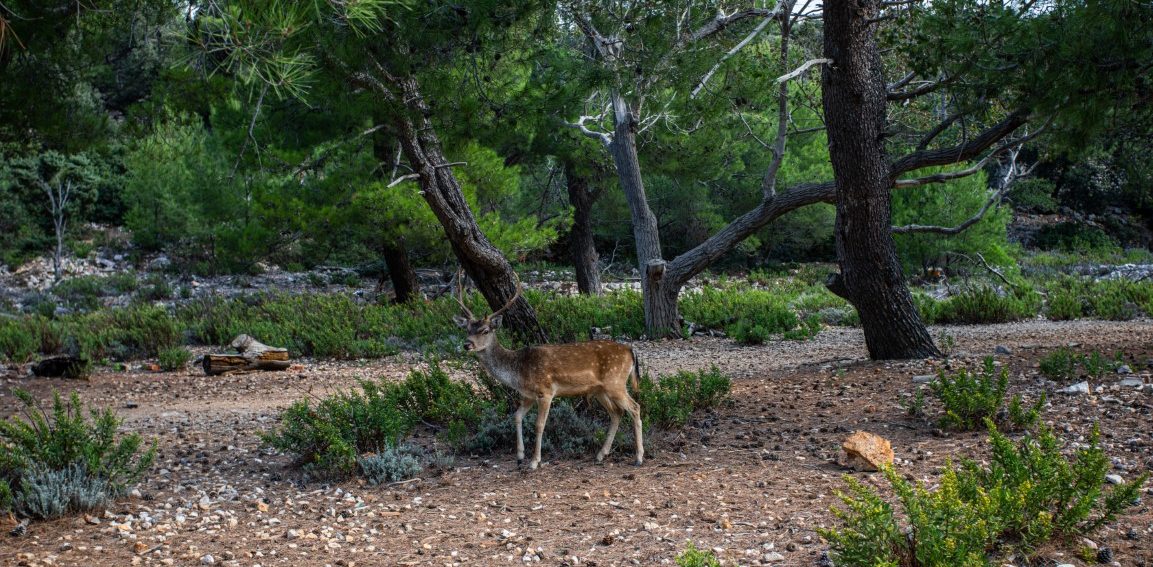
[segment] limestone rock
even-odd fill
[[[845,453],[843,464],[858,471],[877,471],[884,465],[893,465],[894,455],[890,441],[877,435],[863,431],[856,431],[843,441],[842,446]]]

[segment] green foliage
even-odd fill
[[[982,424],[984,419],[994,417],[1003,404],[1008,385],[1007,369],[1002,368],[998,373],[995,368],[992,357],[985,357],[982,370],[974,372],[962,369],[951,375],[942,370],[939,374],[938,379],[930,383],[931,390],[944,406],[945,414],[941,421],[942,427],[953,427],[965,431],[977,429]]]
[[[1028,211],[1043,214],[1051,214],[1056,212],[1058,207],[1057,201],[1054,197],[1056,190],[1055,184],[1049,179],[1036,177],[1016,181],[1010,190],[1008,195],[1015,208],[1020,211]]]
[[[963,368],[951,375],[941,370],[938,379],[930,383],[931,390],[943,405],[945,413],[941,420],[941,427],[970,431],[977,429],[987,420],[998,419],[1000,411],[1005,403],[1005,397],[1008,387],[1008,370],[1002,367],[998,373],[992,357],[986,357],[980,370],[974,372]],[[1035,422],[1045,401],[1044,396],[1028,409],[1023,407],[1019,396],[1015,396],[1011,403],[1008,418],[1014,427],[1023,428]]]
[[[164,348],[160,351],[158,356],[160,368],[165,371],[175,371],[184,369],[192,357],[192,353],[187,349],[183,347]]]
[[[639,391],[636,397],[641,406],[644,424],[664,429],[683,428],[695,411],[706,409],[719,405],[727,399],[731,388],[731,379],[714,366],[708,370],[693,371],[682,371],[670,376],[662,376],[655,380],[646,375],[641,378]]]
[[[596,451],[604,440],[606,421],[592,410],[579,411],[571,400],[561,399],[552,404],[542,440],[542,455],[547,454],[557,458],[568,458],[584,456]],[[505,411],[498,411],[494,408],[485,408],[472,434],[461,437],[455,448],[465,453],[484,455],[515,450],[516,444],[515,419]],[[533,433],[537,409],[533,407],[524,418],[527,449],[533,447]]]
[[[1012,260],[1008,252],[1007,226],[1011,218],[1011,211],[1006,207],[991,208],[982,219],[959,234],[946,236],[932,233],[894,233],[898,253],[906,273],[915,273],[925,266],[939,265],[940,260],[951,254],[981,255],[993,265],[1010,265]],[[988,200],[990,191],[984,174],[978,174],[943,183],[894,192],[892,200],[892,223],[897,226],[912,224],[953,227],[960,224],[979,212]],[[908,174],[912,178],[941,172],[936,168]]]
[[[763,290],[732,288],[727,289],[709,286],[701,289],[699,293],[688,293],[681,297],[680,311],[686,319],[706,328],[722,328],[728,334],[743,342],[757,343],[759,337],[761,342],[772,334],[783,333],[797,329],[801,323],[796,313],[789,308],[787,300],[776,294]]]
[[[1079,353],[1068,347],[1059,347],[1041,358],[1039,362],[1039,368],[1042,374],[1055,381],[1063,381],[1072,379],[1083,375],[1078,369],[1079,366],[1085,375],[1098,381],[1107,373],[1115,371],[1121,364],[1123,355],[1119,352],[1111,359],[1095,350],[1087,355]]]
[[[121,495],[151,467],[156,455],[156,444],[143,449],[141,436],[135,433],[117,437],[116,433],[121,421],[109,408],[102,411],[91,409],[87,418],[78,394],[74,393],[67,401],[56,391],[51,410],[44,409],[30,393],[22,390],[13,390],[23,406],[25,420],[13,417],[0,422],[0,506],[10,507],[23,514],[46,518],[100,506]],[[12,499],[5,503],[2,495],[7,495]]]
[[[1077,376],[1076,369],[1081,357],[1071,349],[1066,347],[1059,347],[1040,359],[1039,364],[1039,368],[1042,374],[1053,380],[1061,381],[1068,380]]]
[[[524,295],[537,308],[538,320],[554,342],[568,342],[586,339],[590,328],[594,327],[609,330],[614,337],[638,338],[644,334],[644,320],[640,293],[630,290],[613,291],[599,296],[576,295],[572,296],[526,290]]]
[[[1040,297],[1035,291],[1016,289],[1006,292],[988,285],[975,285],[949,298],[928,313],[927,320],[944,323],[963,323],[974,324],[1001,323],[1026,319],[1034,316],[1040,311]]]
[[[419,454],[414,448],[403,445],[399,447],[387,447],[380,453],[364,455],[357,459],[357,464],[362,475],[372,486],[391,482],[397,482],[411,478],[423,471]]]
[[[1076,291],[1068,289],[1058,289],[1050,292],[1048,298],[1045,311],[1045,315],[1051,320],[1057,321],[1078,319],[1082,317],[1084,309],[1083,299]]]
[[[1097,434],[1069,460],[1061,453],[1061,444],[1051,430],[1043,428],[1015,443],[989,424],[991,453],[987,467],[966,459],[959,467],[948,466],[936,490],[908,481],[890,468],[884,472],[904,516],[899,520],[893,506],[875,490],[848,476],[849,492],[838,494],[846,507],[832,510],[842,524],[839,528],[821,530],[838,565],[869,567],[881,565],[984,566],[996,564],[992,558],[1017,552],[1028,556],[1045,542],[1091,533],[1133,504],[1148,475],[1143,475],[1105,492],[1103,487],[1110,460],[1099,447]]]
[[[296,463],[310,473],[322,477],[338,477],[356,473],[358,456],[365,453],[380,453],[398,445],[416,423],[413,417],[396,407],[392,394],[396,386],[384,381],[361,380],[357,389],[339,392],[317,399],[305,399],[295,402],[280,414],[279,423],[274,429],[261,435],[263,442],[278,450],[296,455]]]
[[[699,549],[690,541],[684,550],[675,558],[675,562],[678,567],[721,567],[721,562],[711,551]]]
[[[1118,248],[1118,244],[1114,241],[1098,226],[1073,222],[1061,222],[1055,224],[1042,226],[1036,237],[1035,245],[1042,250],[1059,250],[1069,252],[1092,252],[1104,250],[1114,250]]]

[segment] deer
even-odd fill
[[[522,285],[518,278],[515,294],[504,306],[487,316],[477,318],[463,302],[463,277],[458,277],[458,292],[454,297],[463,310],[463,316],[454,316],[454,321],[468,333],[464,348],[476,355],[484,369],[500,382],[516,391],[520,397],[520,404],[515,413],[517,465],[522,466],[525,458],[522,425],[524,416],[535,404],[538,408],[535,427],[536,439],[533,456],[528,466],[529,470],[537,470],[541,460],[541,444],[552,401],[556,397],[592,396],[608,411],[610,422],[605,441],[595,458],[599,464],[609,454],[622,416],[626,412],[631,416],[636,444],[635,465],[642,465],[644,456],[642,425],[639,405],[628,393],[627,386],[631,383],[634,390],[639,390],[639,360],[631,347],[614,341],[601,340],[564,344],[529,346],[516,350],[504,349],[495,333],[501,325],[502,315],[521,295]]]

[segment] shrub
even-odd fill
[[[697,549],[693,543],[689,542],[683,552],[676,556],[675,562],[678,567],[721,567],[721,564],[717,557],[710,551]]]
[[[156,444],[142,451],[142,437],[135,433],[117,437],[116,433],[121,421],[111,410],[90,410],[87,420],[79,395],[74,392],[67,402],[56,391],[51,411],[41,408],[31,394],[22,390],[15,390],[14,394],[22,403],[27,422],[13,417],[0,422],[0,510],[10,509],[27,516],[46,518],[99,507],[120,496],[151,467],[156,455]]]
[[[1076,369],[1081,357],[1072,350],[1066,347],[1060,347],[1041,358],[1039,362],[1039,369],[1042,374],[1051,379],[1057,381],[1068,380],[1078,375]]]
[[[484,409],[495,404],[491,397],[481,396],[467,383],[452,380],[436,361],[430,361],[428,370],[412,370],[404,381],[390,388],[389,395],[397,409],[407,415],[415,422],[422,422],[445,427],[446,431],[463,428],[471,429],[477,424]],[[497,411],[506,411],[505,407],[499,407]]]
[[[1008,386],[1008,371],[1004,368],[997,372],[992,357],[985,357],[981,371],[973,372],[963,369],[952,375],[941,371],[938,379],[930,383],[931,390],[943,405],[945,413],[941,420],[941,427],[970,431],[977,429],[986,420],[996,419],[1005,402],[1005,397]],[[1018,395],[1011,403],[1012,410],[1007,417],[1015,427],[1027,426],[1036,420],[1044,401],[1043,397],[1029,409],[1024,409]]]
[[[1037,233],[1035,244],[1038,248],[1045,250],[1060,250],[1070,252],[1089,252],[1103,250],[1117,249],[1118,245],[1104,230],[1097,226],[1075,222],[1062,222],[1043,226]]]
[[[648,426],[667,429],[683,427],[688,421],[694,411],[714,407],[727,399],[731,388],[731,380],[714,366],[708,371],[703,370],[695,372],[682,371],[670,376],[662,376],[656,382],[646,375],[641,378],[639,391],[636,397],[641,406],[644,423]]]
[[[0,359],[11,362],[22,363],[32,360],[40,348],[41,342],[32,326],[23,324],[19,321],[11,319],[0,319]]]
[[[1070,460],[1061,453],[1061,444],[1050,430],[1044,428],[1014,443],[989,424],[992,454],[988,468],[967,459],[958,467],[948,466],[935,490],[907,481],[890,468],[884,471],[903,513],[900,521],[893,506],[875,490],[847,476],[850,492],[838,494],[846,508],[833,509],[842,527],[819,531],[829,541],[835,563],[851,567],[885,565],[980,566],[993,565],[990,556],[1018,553],[1028,556],[1042,544],[1057,539],[1090,534],[1134,503],[1147,474],[1105,491],[1103,487],[1110,460],[1099,447],[1097,433]]]
[[[98,308],[101,304],[100,299],[103,294],[102,278],[91,276],[80,276],[61,281],[53,287],[52,293],[67,305],[77,310],[90,310]]]
[[[188,349],[181,347],[165,348],[160,351],[158,356],[160,368],[165,371],[174,371],[184,369],[193,356]]]
[[[1045,315],[1052,320],[1069,320],[1078,319],[1083,316],[1083,303],[1081,298],[1076,291],[1064,289],[1051,291],[1049,294]]]
[[[589,454],[596,451],[604,440],[606,420],[599,419],[591,412],[578,412],[571,400],[557,400],[551,407],[541,444],[542,454],[560,458],[570,458]],[[482,414],[475,433],[465,438],[456,448],[462,452],[483,455],[516,450],[516,438],[514,418],[506,412],[499,412],[494,408],[486,408]],[[532,452],[535,442],[533,435],[537,411],[535,407],[527,413],[524,419],[526,453]],[[620,433],[627,433],[630,429],[622,426]]]
[[[339,392],[316,400],[306,399],[297,401],[281,413],[278,427],[261,435],[263,442],[276,449],[296,455],[295,464],[320,477],[337,477],[351,474],[357,471],[357,458],[364,453],[379,453],[397,445],[415,424],[413,418],[395,406],[390,383],[360,380],[359,389]]]
[[[936,314],[935,320],[944,323],[963,323],[976,324],[1001,323],[1025,319],[1036,315],[1040,308],[1040,297],[1033,291],[1025,291],[1003,292],[991,286],[980,285],[972,287],[948,299]]]
[[[423,470],[419,450],[409,446],[402,446],[398,448],[387,447],[380,453],[364,455],[358,458],[357,462],[360,472],[370,484],[375,485],[391,482],[397,482],[414,477]]]
[[[685,294],[681,301],[681,311],[686,319],[706,328],[722,329],[732,337],[743,336],[755,341],[770,334],[784,333],[797,328],[800,324],[797,314],[789,307],[785,299],[778,294],[760,290],[743,290],[736,288],[723,289],[716,287],[705,287],[698,293]]]

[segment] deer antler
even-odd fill
[[[515,271],[513,271],[513,276],[517,283],[516,291],[511,299],[502,307],[489,316],[491,318],[499,315],[511,307],[514,302],[520,297],[523,287],[522,283],[517,275]]]
[[[457,284],[457,294],[453,296],[454,298],[461,307],[470,320],[475,320],[476,318],[463,301],[464,283],[464,273],[463,268],[459,268],[456,276]]]

